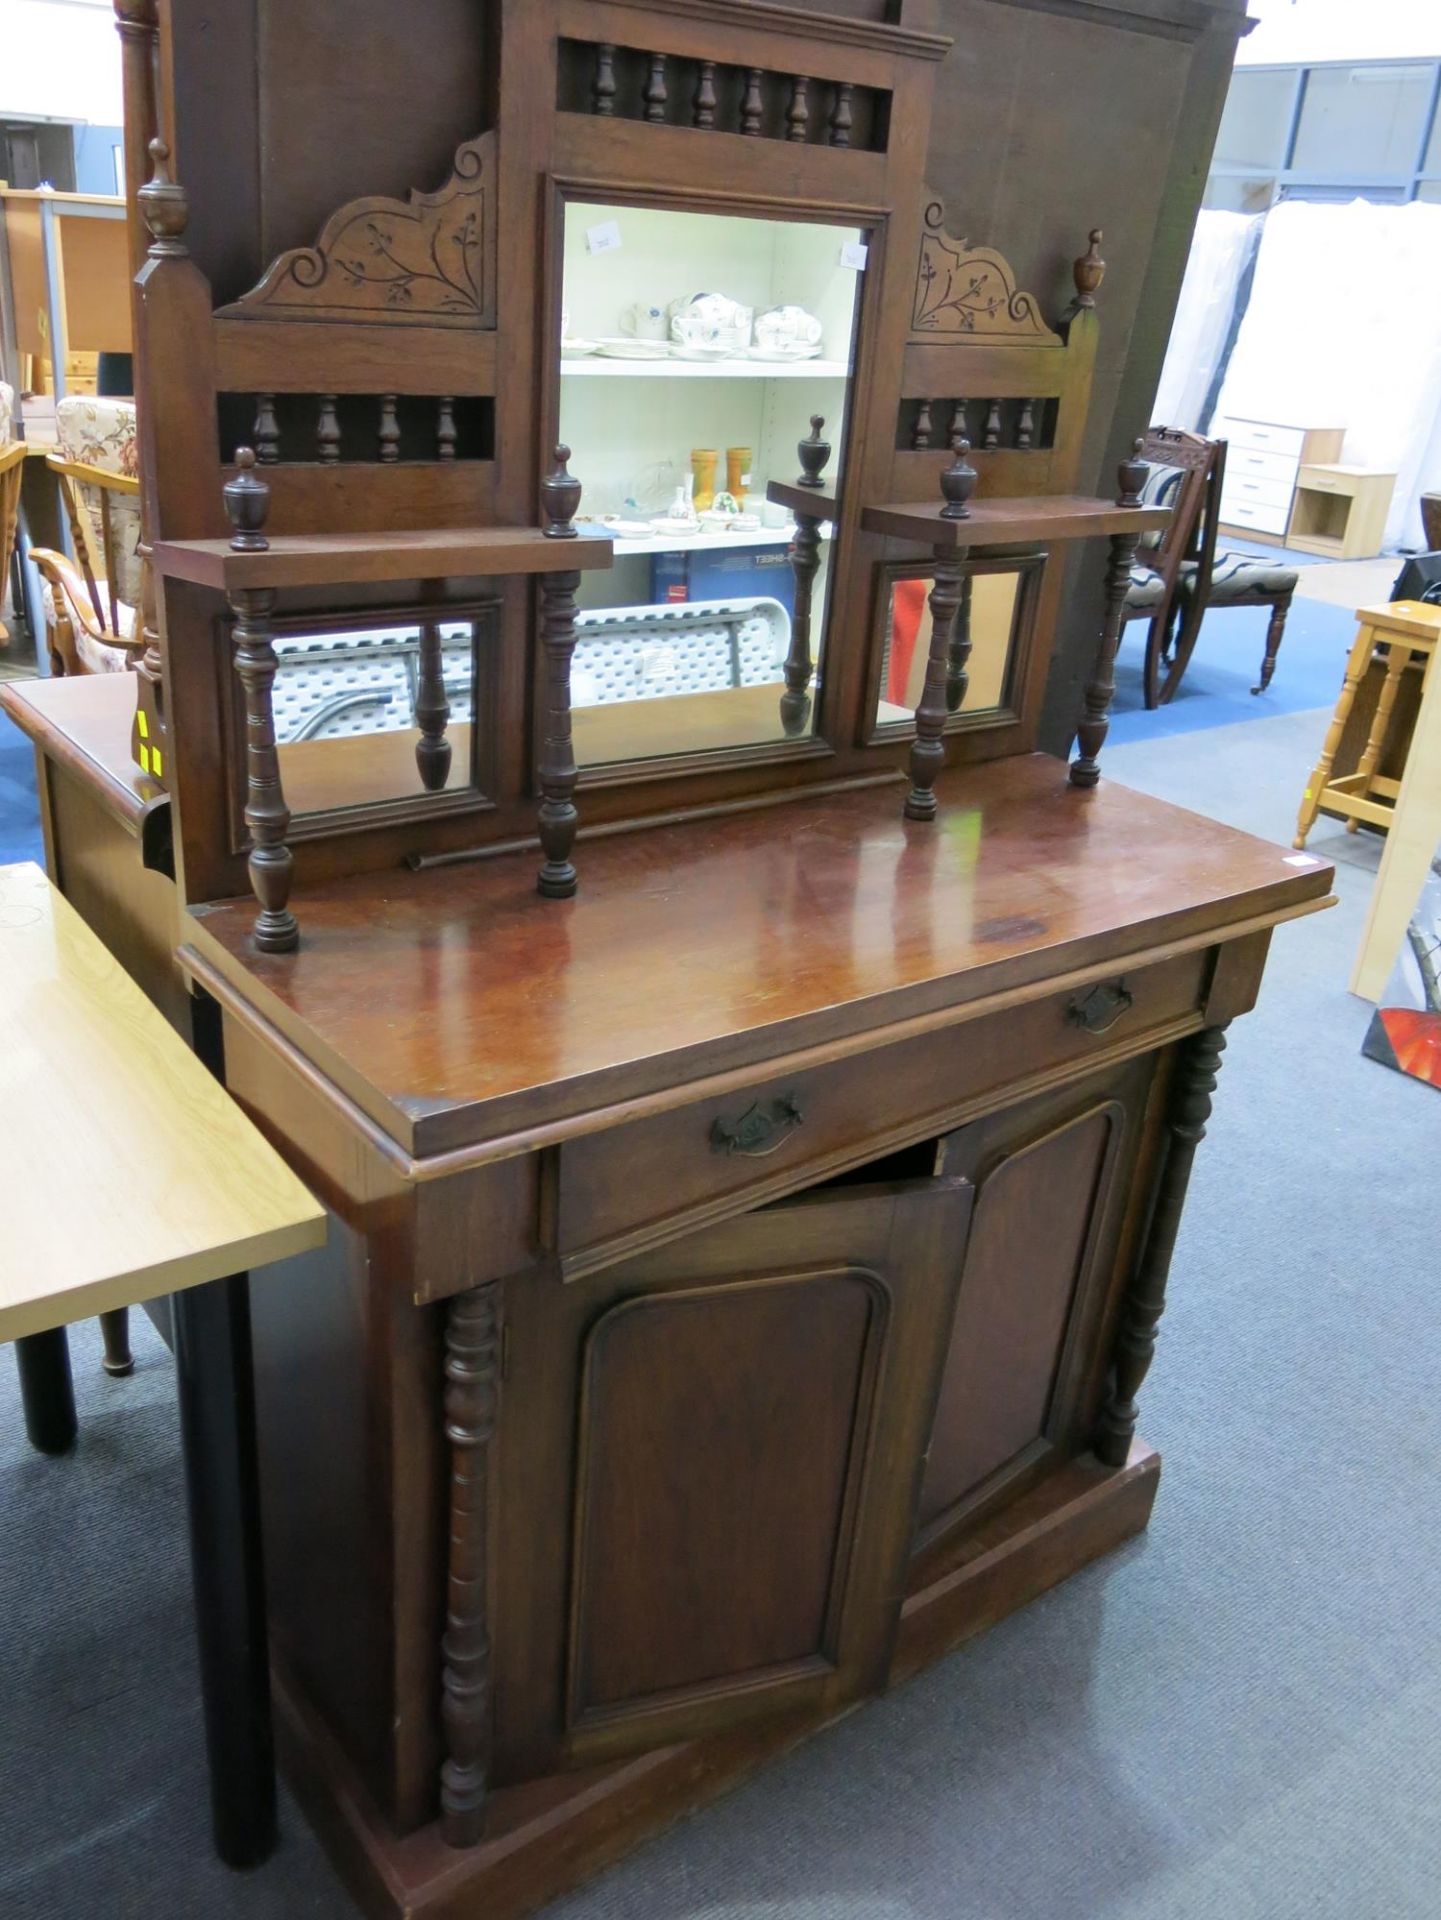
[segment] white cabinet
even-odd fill
[[[1289,528],[1300,468],[1304,465],[1339,460],[1345,428],[1309,428],[1291,424],[1233,418],[1216,420],[1211,429],[1212,436],[1229,442],[1220,507],[1221,526],[1246,535],[1283,544]]]

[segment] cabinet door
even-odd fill
[[[964,1181],[938,1180],[885,1188],[845,1187],[762,1209],[572,1285],[541,1278],[508,1289],[506,1382],[501,1431],[496,1655],[496,1778],[521,1779],[547,1767],[650,1747],[766,1712],[834,1705],[883,1684],[904,1583],[921,1470],[969,1219],[971,1191]]]
[[[1059,1459],[1084,1448],[1103,1366],[1112,1282],[1131,1240],[1143,1192],[1155,1056],[1151,1056],[972,1124],[948,1137],[941,1152],[944,1170],[971,1180],[977,1195],[919,1506],[918,1550],[937,1543],[1029,1485]]]

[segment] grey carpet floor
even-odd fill
[[[1201,1151],[1141,1425],[1167,1459],[1149,1534],[808,1746],[550,1910],[561,1920],[1373,1920],[1433,1920],[1441,1911],[1441,1276],[1436,1263],[1441,1095],[1359,1057],[1369,1009],[1346,994],[1375,848],[1323,825],[1314,849],[1340,859],[1341,907],[1278,931],[1260,1009],[1233,1029],[1210,1137]],[[277,1858],[248,1877],[226,1874],[208,1855],[172,1387],[166,1354],[145,1325],[137,1330],[138,1371],[125,1383],[103,1378],[93,1326],[74,1337],[83,1431],[74,1457],[53,1463],[25,1450],[11,1365],[0,1366],[0,1647],[4,1678],[0,1779],[0,1915],[9,1920],[145,1915],[340,1920],[351,1908],[292,1804]],[[1326,715],[1302,713],[1114,750],[1110,776],[1284,841]],[[10,1115],[3,1152],[24,1155],[25,1141]]]

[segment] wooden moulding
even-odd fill
[[[221,310],[213,320],[216,379],[220,391],[370,394],[390,390],[399,378],[396,331],[360,321],[243,317]],[[495,394],[496,340],[494,333],[437,327],[416,320],[404,333],[403,387],[406,394],[486,396]]]
[[[225,540],[158,542],[154,554],[156,567],[165,576],[224,591],[451,578],[493,577],[608,568],[613,564],[613,544],[607,539],[555,541],[538,528],[429,529],[383,534],[276,535],[265,550],[238,552]]]
[[[944,519],[942,501],[911,504],[901,502],[865,507],[861,518],[864,530],[893,538],[918,542],[931,546],[973,546],[1076,539],[1125,534],[1135,536],[1164,527],[1170,517],[1168,508],[1120,508],[1114,501],[1076,496],[975,499],[965,519]]]

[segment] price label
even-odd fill
[[[619,250],[622,244],[621,235],[618,223],[612,220],[598,224],[587,229],[586,242],[588,252],[594,255]]]
[[[864,243],[847,241],[841,245],[839,260],[840,266],[860,272],[865,270],[868,260],[868,248]]]

